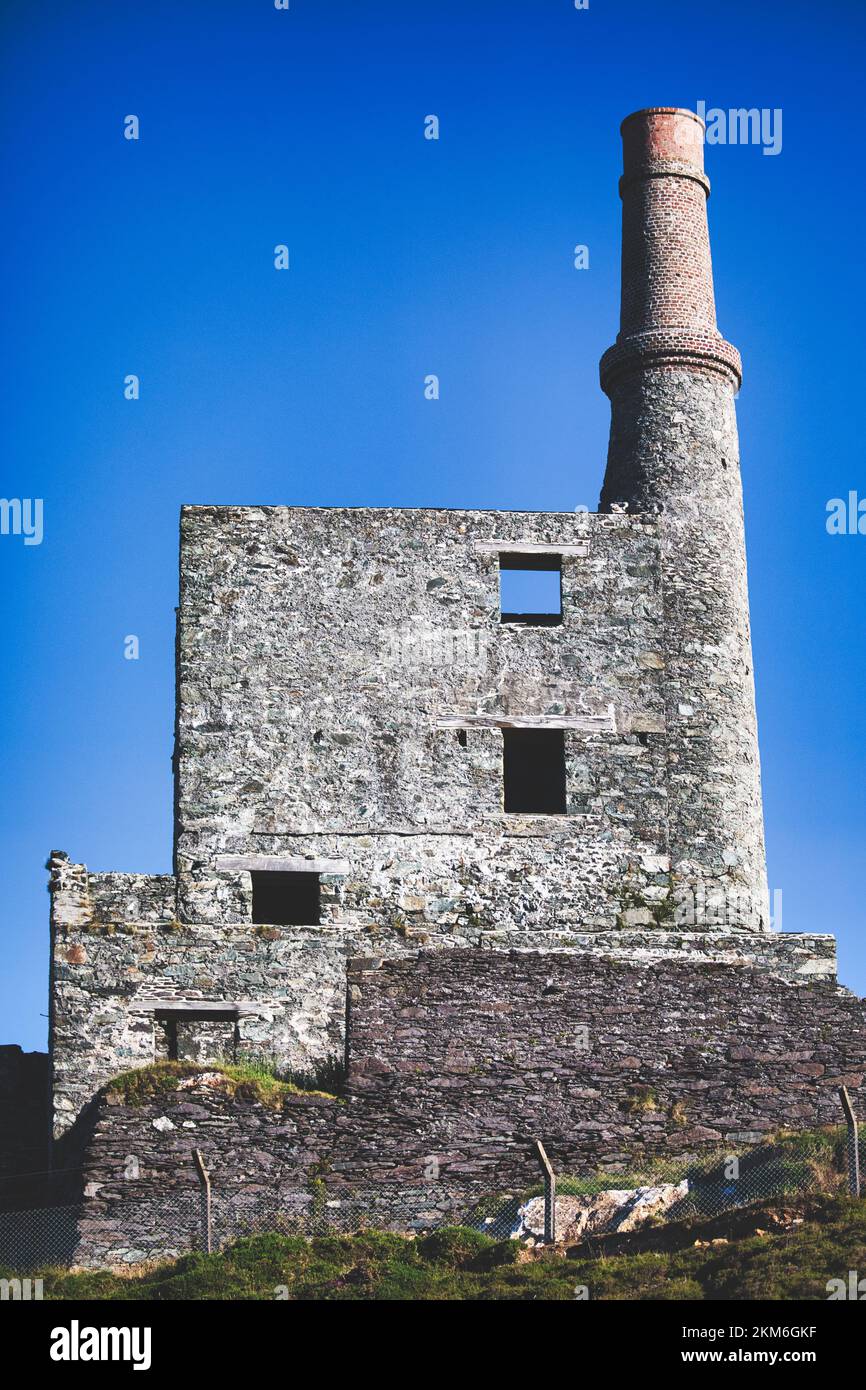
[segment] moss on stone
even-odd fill
[[[280,1079],[259,1063],[199,1063],[175,1061],[160,1061],[144,1067],[122,1073],[107,1083],[104,1092],[120,1096],[126,1106],[137,1107],[166,1101],[178,1090],[182,1081],[198,1076],[215,1075],[219,1077],[219,1090],[231,1098],[259,1103],[273,1109],[280,1109],[289,1097],[307,1096],[333,1100],[338,1099],[330,1092],[306,1089],[292,1082]]]
[[[688,1122],[688,1116],[685,1102],[681,1099],[677,1099],[672,1104],[669,1111],[669,1117],[672,1124],[677,1127],[684,1127]]]
[[[631,1095],[624,1100],[621,1107],[627,1114],[635,1114],[658,1111],[659,1105],[656,1094],[650,1086],[643,1085],[635,1088]]]

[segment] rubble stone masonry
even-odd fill
[[[737,1151],[782,1128],[800,1129],[840,1121],[837,1086],[860,1087],[866,1068],[866,1002],[824,985],[792,985],[759,965],[701,964],[684,956],[643,966],[570,951],[426,951],[394,960],[358,959],[349,968],[349,1071],[344,1099],[294,1095],[279,1109],[228,1095],[214,1075],[189,1078],[165,1100],[132,1107],[110,1090],[101,1097],[91,1119],[84,1161],[85,1196],[76,1259],[96,1262],[163,1253],[172,1213],[184,1211],[192,1229],[198,1222],[192,1148],[200,1148],[210,1173],[223,1235],[275,1204],[284,1214],[303,1213],[322,1181],[330,1199],[362,1193],[367,1219],[400,1220],[407,1210],[407,1194],[423,1193],[427,1209],[446,1211],[467,1187],[491,1193],[529,1185],[538,1178],[531,1138],[540,1136],[559,1174],[582,1175],[634,1165],[646,1154],[678,1159],[703,1151]]]
[[[450,1182],[516,1182],[533,1171],[526,1136],[540,1134],[560,1169],[615,1163],[627,1152],[675,1152],[838,1118],[835,1085],[859,1086],[865,1069],[863,1004],[836,986],[833,936],[770,931],[735,402],[741,359],[716,326],[701,124],[690,112],[654,107],[623,122],[623,272],[620,335],[601,361],[601,382],[611,401],[610,449],[599,514],[426,509],[191,505],[182,509],[175,744],[174,861],[172,874],[91,873],[59,851],[51,855],[50,1111],[66,1159],[86,1152],[91,1252],[104,1240],[155,1248],[129,1196],[190,1184],[189,1149],[199,1144],[234,1188],[302,1190],[319,1160],[335,1181],[415,1181],[431,1153]],[[339,1102],[299,1097],[280,1113],[203,1086],[164,1108],[127,1109],[107,1085],[117,1074],[167,1057],[203,1063],[261,1058],[298,1073],[349,1056],[348,1091]],[[505,756],[527,732],[555,755],[560,800],[530,812],[506,809]],[[516,620],[500,603],[500,574],[515,563],[560,574],[561,612]],[[18,1097],[25,1064],[11,1053],[1,1067],[4,1096]],[[140,1159],[138,1177],[120,1171],[128,1154]],[[12,1142],[0,1168],[24,1162]],[[276,890],[298,893],[289,911]]]

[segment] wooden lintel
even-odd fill
[[[167,997],[139,997],[132,1000],[129,1006],[130,1012],[152,1014],[163,1013],[211,1015],[230,1015],[235,1017],[254,1016],[260,1012],[260,1008],[253,1004],[231,1000],[195,1000]]]
[[[350,872],[349,862],[343,859],[309,858],[300,856],[248,855],[224,855],[216,857],[215,866],[217,870],[240,872],[249,871],[308,873],[345,876]]]
[[[525,542],[495,539],[491,540],[475,539],[474,544],[476,550],[486,553],[567,556],[583,558],[589,554],[589,541],[563,543],[545,542]]]
[[[594,714],[521,716],[517,715],[494,715],[470,713],[443,716],[437,719],[437,728],[442,729],[468,729],[477,728],[567,730],[585,733],[617,733],[615,710],[611,703],[603,713]]]

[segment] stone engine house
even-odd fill
[[[625,120],[621,331],[601,360],[601,384],[612,404],[610,446],[599,511],[593,514],[404,509],[188,506],[182,510],[175,761],[175,855],[172,875],[91,873],[59,852],[52,855],[51,1083],[54,1136],[66,1133],[109,1077],[159,1058],[209,1060],[266,1054],[299,1071],[350,1051],[354,1009],[364,1053],[401,1054],[387,1006],[388,985],[410,1013],[417,978],[464,995],[468,1017],[477,971],[492,1027],[523,979],[534,1000],[545,991],[545,958],[554,977],[585,982],[584,995],[651,1001],[658,981],[665,1010],[723,968],[792,998],[811,985],[830,1009],[836,996],[833,937],[775,933],[769,919],[735,404],[741,358],[716,328],[701,121],[689,111],[651,107]],[[369,971],[378,971],[376,1031],[362,1013]],[[737,997],[726,973],[719,998]]]

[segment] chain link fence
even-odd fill
[[[455,1183],[446,1176],[417,1185],[396,1181],[352,1184],[332,1178],[313,1179],[305,1188],[263,1190],[261,1184],[221,1187],[217,1173],[208,1197],[190,1172],[190,1187],[161,1195],[136,1196],[133,1185],[114,1200],[59,1201],[35,1209],[12,1201],[14,1209],[0,1210],[0,1271],[32,1273],[48,1266],[124,1268],[176,1258],[191,1251],[220,1250],[241,1237],[274,1232],[307,1238],[379,1230],[415,1235],[455,1225],[468,1226],[497,1238],[542,1242],[554,1213],[557,1239],[570,1241],[690,1219],[703,1220],[760,1202],[779,1202],[819,1192],[840,1194],[852,1190],[855,1150],[845,1129],[781,1137],[734,1154],[707,1154],[683,1163],[652,1158],[617,1171],[555,1176],[555,1214],[549,1180],[493,1190],[488,1184]],[[866,1136],[861,1136],[857,1152],[862,1193],[866,1171]],[[65,1174],[62,1191],[68,1195],[70,1174]]]

